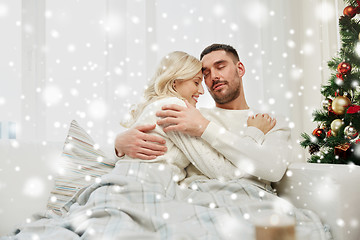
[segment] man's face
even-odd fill
[[[243,76],[244,70],[243,66],[239,61],[236,65],[232,58],[223,50],[218,50],[210,53],[204,56],[202,60],[203,72],[204,80],[208,90],[216,103],[221,104],[225,104],[234,100],[239,97],[241,88],[241,77]]]

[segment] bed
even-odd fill
[[[262,204],[272,202],[274,195],[266,190],[260,191],[244,181],[222,183],[218,181],[197,182],[188,189],[182,189],[177,186],[164,165],[132,163],[124,163],[118,172],[109,175],[115,164],[108,151],[103,151],[77,123],[73,120],[62,153],[61,163],[64,170],[58,175],[47,182],[43,192],[51,192],[30,205],[35,206],[30,209],[16,202],[18,208],[14,209],[14,199],[17,195],[12,191],[13,201],[7,202],[3,200],[2,220],[11,215],[14,220],[1,225],[1,236],[9,233],[24,222],[30,236],[45,236],[51,239],[62,235],[61,239],[96,239],[100,236],[116,236],[120,239],[140,238],[161,239],[238,239],[239,235],[250,238],[254,235],[252,226],[248,220],[255,201],[261,200]],[[283,180],[276,184],[275,188],[284,201],[276,204],[285,207],[289,201],[297,207],[311,209],[312,211],[292,209],[290,204],[288,209],[306,224],[312,224],[312,229],[322,229],[319,239],[328,239],[327,232],[331,232],[335,239],[357,239],[359,232],[357,221],[359,214],[354,204],[359,200],[359,194],[351,186],[359,176],[359,168],[355,166],[338,166],[302,163],[297,163],[290,166]],[[6,148],[5,159],[20,159],[20,152],[29,159],[37,157],[42,165],[58,153],[59,146],[48,144],[34,149],[32,144],[19,142]],[[318,197],[323,194],[321,185],[331,187],[327,200]],[[346,173],[347,178],[339,178],[339,172]],[[36,211],[41,214],[33,215],[32,220],[28,217]],[[244,192],[247,197],[242,199]],[[34,153],[32,158],[29,152]]]

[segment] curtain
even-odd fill
[[[337,23],[338,15],[342,14],[343,4],[335,0],[305,0],[299,1],[277,0],[228,0],[224,1],[206,0],[191,1],[161,0],[66,0],[62,1],[48,0],[16,0],[12,1],[0,1],[0,26],[7,31],[1,39],[1,60],[2,72],[0,94],[0,140],[11,138],[42,143],[50,141],[60,142],[64,141],[70,121],[76,118],[95,139],[104,144],[112,145],[115,135],[124,129],[118,124],[128,112],[131,105],[140,101],[146,83],[153,73],[161,57],[174,50],[181,50],[198,57],[203,48],[213,43],[225,43],[236,47],[247,71],[243,78],[246,98],[250,107],[285,116],[292,130],[295,157],[303,160],[306,153],[296,144],[302,131],[308,132],[315,128],[311,114],[313,110],[320,107],[321,99],[320,88],[322,83],[326,83],[329,73],[326,63],[336,52],[339,47]],[[211,107],[215,104],[207,92],[199,101],[198,107]],[[16,124],[16,135],[8,133]]]

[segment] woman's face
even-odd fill
[[[199,71],[192,79],[180,81],[181,80],[175,80],[174,87],[177,93],[179,94],[191,104],[196,107],[196,104],[200,95],[204,94],[204,90],[202,84],[202,71]]]

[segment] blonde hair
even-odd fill
[[[178,94],[174,88],[174,83],[176,80],[183,81],[191,79],[197,74],[201,71],[202,65],[200,61],[196,58],[184,52],[180,51],[174,51],[163,57],[159,64],[155,73],[148,83],[147,89],[144,92],[144,101],[136,106],[136,108],[130,112],[131,116],[129,120],[120,124],[126,127],[130,127],[138,118],[146,106],[157,100],[167,97],[177,97],[181,99],[183,98]]]

